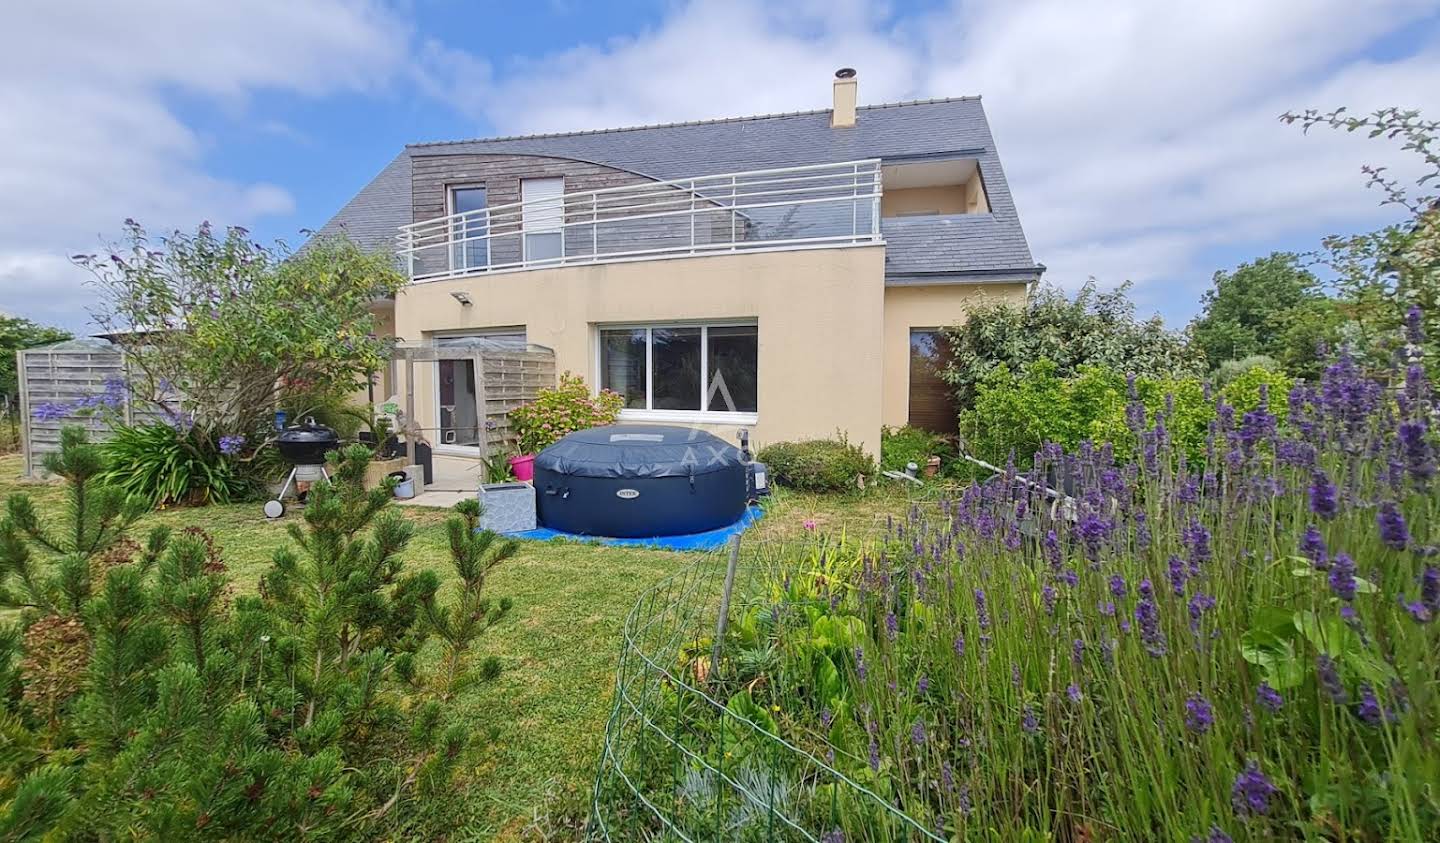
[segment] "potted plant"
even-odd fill
[[[615,423],[623,403],[623,396],[606,388],[593,395],[582,377],[566,372],[560,375],[557,386],[540,390],[535,400],[511,411],[510,422],[517,435],[518,455],[510,458],[509,462],[518,480],[529,481],[533,479],[533,461],[536,454],[571,432]]]

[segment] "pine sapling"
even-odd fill
[[[93,589],[91,561],[121,540],[128,529],[147,509],[146,502],[96,480],[104,465],[99,447],[88,442],[84,429],[77,427],[63,428],[60,451],[45,455],[45,470],[67,479],[67,525],[55,531],[43,524],[31,498],[23,493],[12,494],[7,501],[5,518],[0,521],[0,607],[37,610],[42,614],[78,615]]]
[[[477,529],[481,508],[477,499],[467,499],[454,506],[455,515],[447,521],[446,527],[452,563],[460,582],[455,601],[446,607],[440,607],[433,589],[422,603],[428,625],[442,641],[445,650],[439,678],[441,694],[448,699],[466,685],[478,680],[493,679],[500,671],[500,660],[492,656],[483,661],[478,672],[469,671],[470,651],[479,638],[511,609],[512,602],[509,597],[493,600],[484,595],[485,582],[489,572],[497,565],[515,554],[519,542],[502,538],[494,531]]]

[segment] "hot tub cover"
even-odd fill
[[[588,429],[568,434],[536,456],[535,467],[574,477],[629,478],[694,477],[745,465],[740,450],[712,434],[693,428],[657,425],[621,424]]]

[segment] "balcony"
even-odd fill
[[[714,254],[878,244],[881,238],[881,171],[879,159],[772,169],[636,184],[553,196],[438,217],[400,227],[397,252],[406,259],[412,282],[530,269],[660,259]]]

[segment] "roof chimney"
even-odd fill
[[[833,86],[833,107],[830,125],[835,128],[852,127],[856,124],[856,108],[858,83],[855,69],[846,67],[836,71]]]

